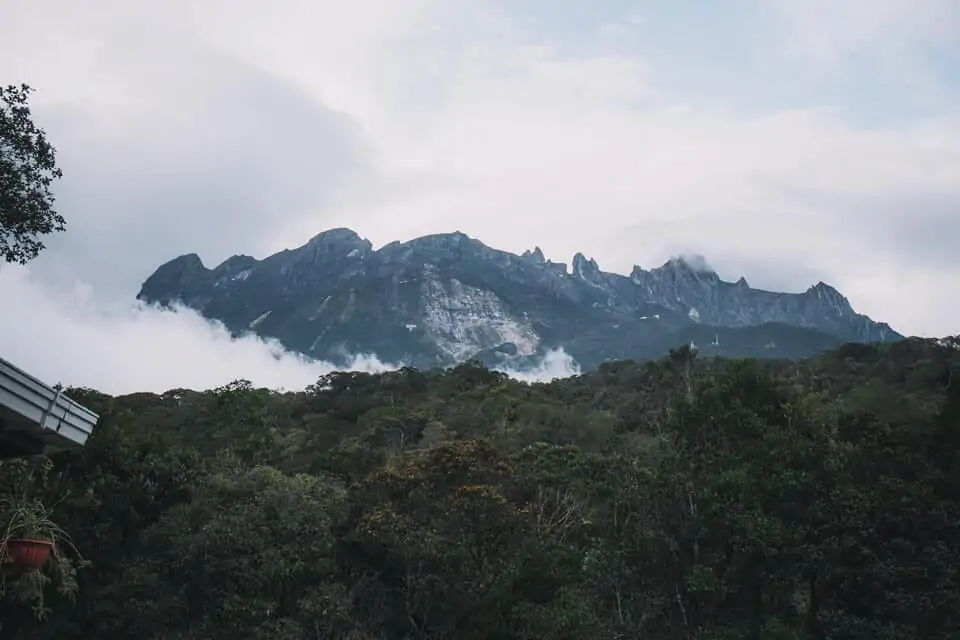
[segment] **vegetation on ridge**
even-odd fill
[[[960,600],[960,350],[929,341],[909,340],[887,345],[849,345],[822,357],[798,362],[698,360],[685,348],[658,362],[605,364],[598,372],[545,385],[524,385],[468,362],[447,372],[335,373],[300,393],[275,393],[240,381],[203,394],[183,390],[111,398],[90,390],[72,390],[72,396],[104,416],[85,449],[59,457],[35,497],[57,503],[56,518],[92,565],[78,572],[77,597],[48,593],[46,620],[38,623],[27,605],[5,596],[0,602],[1,634],[19,638],[259,639],[834,638],[958,638]]]

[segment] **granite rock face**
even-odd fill
[[[494,249],[461,233],[431,235],[374,250],[370,242],[342,227],[321,233],[302,246],[258,260],[248,256],[235,256],[209,270],[196,254],[183,255],[161,266],[145,281],[137,299],[165,306],[178,302],[222,323],[235,334],[254,332],[314,358],[344,363],[350,354],[376,354],[381,360],[421,367],[445,366],[476,357],[497,365],[507,360],[528,361],[560,346],[585,368],[610,359],[659,357],[674,347],[692,342],[707,355],[778,357],[802,357],[844,342],[894,341],[902,337],[888,326],[855,312],[846,298],[827,284],[819,283],[803,293],[791,294],[752,289],[744,279],[731,283],[692,261],[676,258],[650,271],[635,267],[629,277],[602,271],[595,261],[577,253],[568,272],[566,264],[549,262],[539,248],[517,255]]]

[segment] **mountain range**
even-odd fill
[[[833,287],[820,281],[802,293],[781,293],[752,288],[744,278],[727,283],[699,260],[677,257],[650,271],[635,266],[629,276],[601,271],[596,261],[577,252],[570,267],[547,260],[539,247],[519,255],[492,248],[460,232],[430,235],[376,249],[351,229],[339,228],[320,233],[299,248],[282,251],[261,260],[237,254],[210,270],[196,254],[182,255],[160,266],[143,284],[137,299],[164,307],[181,304],[222,323],[236,336],[250,331],[310,357],[345,364],[353,354],[374,354],[383,361],[424,368],[451,365],[471,358],[492,365],[524,367],[560,347],[585,369],[609,360],[656,358],[676,347],[691,343],[706,355],[801,358],[847,342],[889,342],[903,338],[886,324],[855,312],[846,298]]]

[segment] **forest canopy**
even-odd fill
[[[447,371],[402,370],[386,374],[332,373],[300,393],[277,393],[241,380],[208,392],[180,390],[112,397],[84,388],[68,392],[103,418],[83,449],[46,459],[4,462],[2,492],[30,490],[70,535],[78,555],[67,576],[44,575],[41,602],[26,575],[4,568],[0,637],[31,638],[246,639],[425,639],[852,638],[960,639],[960,342],[910,340],[888,345],[851,345],[805,361],[700,360],[687,348],[659,361],[606,363],[595,373],[532,386],[468,362]]]

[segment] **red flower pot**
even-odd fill
[[[7,540],[7,553],[11,562],[17,567],[23,569],[39,569],[47,562],[53,550],[53,543],[48,540],[18,539]]]

